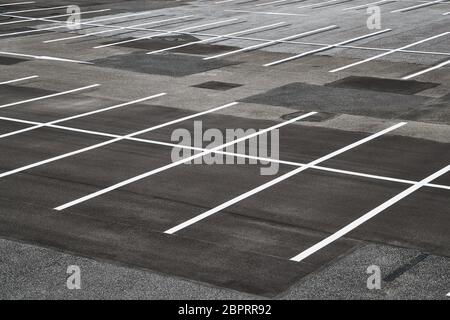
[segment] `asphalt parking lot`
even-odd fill
[[[113,1],[0,1],[0,255],[1,298],[179,298],[224,298],[445,299],[450,289],[450,1],[383,0],[372,3],[381,9],[381,25],[373,30],[367,26],[369,0],[323,0]],[[245,137],[217,143],[181,146],[190,158],[173,161],[174,148],[181,148],[172,137],[177,129],[197,135],[199,122],[202,132],[214,130],[225,135],[228,129],[256,130]],[[258,155],[254,162],[235,145],[279,130],[279,155]],[[66,265],[80,265],[87,284],[75,292],[65,289]],[[381,268],[383,279],[380,290],[368,290],[366,269],[373,264]],[[82,14],[79,29],[67,28],[67,5],[79,5]],[[212,155],[232,159],[234,164],[209,164],[202,160]],[[260,174],[272,165],[278,169],[274,175]]]

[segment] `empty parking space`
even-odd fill
[[[271,0],[173,1],[134,1],[128,5],[107,1],[81,5],[82,15],[78,28],[68,28],[67,19],[72,17],[64,0],[47,4],[40,1],[0,2],[0,100],[0,236],[164,274],[265,297],[282,297],[293,286],[367,244],[409,248],[448,259],[450,253],[448,232],[450,183],[449,166],[449,60],[448,1],[301,1]],[[381,10],[381,25],[370,28],[368,7]]]

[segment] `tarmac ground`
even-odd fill
[[[77,1],[0,1],[0,299],[448,299],[450,289],[450,1],[384,0],[373,3],[361,0],[317,0]],[[82,290],[67,290],[65,273],[69,265],[81,267]],[[69,28],[67,6],[79,6],[82,15],[77,29]],[[208,132],[221,137],[238,128],[247,136],[218,142],[202,135]],[[381,288],[369,289],[368,283],[373,265],[381,270]],[[174,136],[178,131],[189,135],[197,142],[180,145]],[[370,27],[375,10],[380,10],[380,26]],[[255,141],[265,153],[249,154]],[[190,157],[174,161],[174,154]]]

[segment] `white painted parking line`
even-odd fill
[[[255,7],[257,7],[271,5],[279,3],[285,2],[288,0],[275,0],[277,1],[272,1],[259,4],[256,4]]]
[[[279,44],[282,41],[286,41],[308,36],[339,28],[335,25],[329,26],[317,29],[286,37],[276,40],[269,41],[265,43],[258,44],[251,46],[227,52],[204,58],[206,60],[213,59],[238,53],[245,52]]]
[[[450,65],[450,60],[448,60],[439,64],[412,74],[406,76],[402,78],[402,80],[406,80],[411,79],[416,77],[427,73],[438,69],[448,65]]]
[[[332,49],[337,47],[338,46],[347,44],[361,40],[371,37],[386,33],[391,31],[391,29],[385,29],[380,31],[379,31],[351,39],[337,43],[338,44],[329,45],[325,47],[306,52],[293,56],[272,62],[264,65],[265,67],[269,66],[273,66],[279,64],[297,59],[317,53],[318,53]]]
[[[290,44],[294,44],[316,46],[321,47],[334,46],[337,48],[343,48],[359,50],[378,51],[386,52],[394,49],[390,48],[380,48],[359,46],[332,44],[313,42],[298,41],[292,40],[287,41],[277,40],[281,43]],[[242,36],[230,36],[220,35],[220,36],[225,38],[242,40],[260,42],[269,42],[273,40],[269,39],[261,38]],[[443,52],[429,51],[407,50],[399,50],[399,52],[418,54],[431,55],[435,55],[450,56],[450,53]],[[218,37],[219,35],[207,33],[201,32],[186,32],[185,34],[197,36],[212,37]]]
[[[34,130],[47,126],[60,123],[85,117],[104,112],[109,111],[134,104],[140,103],[149,100],[157,98],[166,95],[166,93],[160,93],[155,95],[154,95],[135,100],[108,107],[103,108],[88,112],[52,121],[45,123],[41,123],[34,125],[34,126],[11,132],[0,135],[0,138],[4,138]]]
[[[396,2],[396,0],[383,0],[379,1],[366,4],[356,6],[345,8],[344,7],[343,11],[353,10],[357,10],[370,7],[373,6],[385,4],[392,3],[392,2]]]
[[[59,6],[55,7],[51,7],[41,8],[31,9],[15,11],[12,11],[4,13],[5,14],[11,14],[22,13],[31,12],[48,11],[55,10],[64,8],[68,8],[68,6]]]
[[[33,20],[20,18],[24,20],[16,21],[12,21],[4,22],[0,23],[0,25],[7,25],[23,23],[30,22],[38,22],[43,20]],[[80,15],[83,15],[95,13],[100,13],[109,11],[112,9],[98,9],[100,10],[96,10],[80,12]],[[62,17],[66,17],[73,16],[73,13],[68,14],[55,15],[39,18],[42,19],[53,19]],[[66,23],[66,21],[59,21],[62,23]]]
[[[121,44],[128,43],[141,40],[154,38],[155,37],[169,35],[174,33],[177,34],[177,33],[193,29],[201,28],[209,26],[219,25],[225,23],[232,22],[237,20],[239,19],[226,19],[228,20],[223,20],[215,22],[200,25],[192,26],[180,29],[170,31],[166,31],[162,33],[156,34],[155,35],[142,37],[134,38],[130,40],[126,40],[107,44],[94,47],[94,49],[103,48],[107,47]]]
[[[308,16],[305,14],[287,13],[277,12],[266,12],[256,11],[242,10],[238,10],[231,9],[227,10],[223,10],[227,12],[244,13],[253,14],[268,15],[272,15],[289,16]]]
[[[0,55],[16,56],[18,57],[35,59],[40,60],[56,61],[61,62],[65,62],[83,64],[92,64],[91,62],[81,61],[69,59],[55,57],[45,56],[39,56],[27,54],[10,52],[0,51]]]
[[[20,31],[13,32],[0,34],[0,37],[7,37],[20,35],[25,34],[35,33],[45,31],[52,30],[60,28],[64,28],[68,26],[67,25],[65,26],[56,26],[30,30]],[[9,15],[8,15],[0,14],[0,16],[11,16]]]
[[[292,119],[270,127],[226,143],[208,150],[175,162],[173,162],[167,165],[147,172],[116,184],[109,187],[90,194],[57,207],[54,209],[60,211],[76,205],[125,186],[143,179],[153,175],[167,170],[208,154],[209,154],[235,144],[249,139],[287,125],[297,121],[313,115],[318,112],[311,112]]]
[[[39,122],[21,119],[0,116],[0,120],[8,121],[33,125],[33,127],[48,127],[72,132],[76,132],[105,137],[116,138],[123,137],[123,136],[115,134],[97,131],[81,129],[77,128],[48,123]],[[395,178],[385,176],[370,174],[354,171],[345,170],[316,165],[311,167],[311,169],[315,170],[335,173],[371,179],[413,185],[418,181]],[[302,167],[307,164],[292,161],[288,161],[270,158],[254,156],[243,154],[217,150],[215,153],[231,156],[259,161],[270,162],[291,166]],[[142,143],[153,144],[175,148],[187,149],[201,152],[209,150],[208,149],[172,143],[134,137],[126,137],[123,139]],[[441,189],[450,191],[450,186],[438,184],[428,183],[426,187]],[[81,115],[73,117],[80,117]]]
[[[331,70],[332,73],[341,71],[358,65],[378,59],[397,52],[400,50],[408,49],[409,48],[420,44],[446,36],[450,34],[450,32],[445,32],[435,36],[424,39],[413,43],[402,47],[397,49],[394,49],[390,51],[382,53],[373,57],[353,63],[336,69]]]
[[[36,2],[34,1],[30,1],[26,2],[20,2],[12,3],[4,4],[0,4],[0,7],[10,6],[23,5],[28,4],[32,4]]]
[[[33,76],[31,76],[17,79],[13,80],[6,81],[2,82],[0,82],[0,85],[3,85],[15,83],[28,80],[34,79],[40,77],[36,75]]]
[[[219,4],[231,2],[235,1],[237,0],[223,0],[221,1],[216,1],[215,4]]]
[[[21,172],[43,165],[53,162],[76,155],[89,151],[100,148],[104,146],[112,144],[116,142],[124,140],[155,130],[181,122],[213,112],[239,104],[235,102],[225,105],[201,112],[190,115],[182,118],[176,119],[171,121],[129,134],[121,136],[93,145],[70,152],[61,155],[37,162],[15,169],[6,172],[0,173],[0,178],[8,176]],[[58,128],[58,126],[50,125],[52,127]],[[78,130],[79,132],[83,132],[85,130]],[[86,131],[87,134],[90,131]]]
[[[436,172],[405,190],[382,204],[359,218],[338,231],[330,236],[292,258],[290,260],[297,262],[301,261],[344,236],[377,215],[411,194],[421,188],[426,184],[447,173],[450,169],[450,164],[444,168]]]
[[[443,15],[450,15],[450,12],[445,12],[447,13],[443,13]]]
[[[337,169],[327,167],[319,166],[312,166],[311,169],[315,169],[323,171],[327,171],[341,174],[361,177],[366,178],[393,182],[405,184],[413,184],[417,183],[417,181],[402,179],[395,178],[377,175],[369,174],[353,171]],[[450,190],[450,186],[446,185],[428,183],[425,186],[439,189]],[[298,164],[299,166],[302,164]]]
[[[427,2],[429,3],[424,3],[417,5],[412,6],[404,8],[391,11],[391,13],[395,13],[404,12],[415,10],[417,9],[435,5],[444,2],[446,2],[446,0],[436,0],[438,1]]]
[[[359,50],[384,51],[389,51],[394,49],[384,48],[376,48],[359,46],[341,45],[334,45],[338,48],[346,48]],[[446,56],[450,56],[450,53],[440,52],[421,51],[413,50],[397,50],[401,52],[419,54],[439,55]],[[196,36],[213,37],[225,37],[225,35],[220,35],[203,32],[176,32],[179,34],[184,34]],[[330,44],[311,42],[287,41],[282,41],[280,42],[291,44],[310,45],[315,46],[319,46],[323,47],[330,46]],[[270,39],[265,39],[250,37],[230,36],[226,38],[232,39],[236,39],[253,41],[260,42],[267,42],[272,40]],[[162,32],[169,32],[166,30],[150,28],[146,29],[144,28],[135,28],[123,27],[124,29],[128,29],[137,31]],[[110,25],[106,25],[89,23],[80,23],[83,25],[100,27],[111,28],[117,28]],[[46,19],[45,21],[57,23],[62,23],[61,21],[53,20]],[[39,30],[31,30],[32,33]],[[23,17],[32,20],[34,19],[32,18]],[[61,28],[59,27],[52,27],[55,28]],[[18,15],[17,18],[21,18]],[[30,32],[29,30],[24,32]],[[82,61],[77,63],[83,63]]]
[[[296,8],[312,8],[323,5],[331,3],[339,2],[343,0],[330,0],[329,1],[321,2],[312,4],[304,5]]]
[[[268,29],[274,29],[272,28],[288,25],[284,22],[280,22],[278,23],[272,24],[254,28],[235,32],[223,35],[216,36],[211,38],[187,43],[158,50],[152,51],[146,54],[154,54],[168,51],[197,44],[216,42],[225,40],[232,36],[247,34],[253,33],[257,31],[261,32],[262,31]]]
[[[13,18],[24,19],[31,21],[41,21],[60,24],[61,25],[31,30],[20,31],[11,33],[4,34],[0,34],[0,37],[16,35],[34,33],[44,31],[54,30],[58,29],[67,28],[67,21],[62,21],[44,18],[37,18],[7,14],[0,14],[0,16],[11,17]],[[80,25],[97,26],[106,27],[110,27],[115,28],[114,26],[102,25],[95,25],[94,23],[114,20],[150,14],[149,12],[142,12],[133,14],[117,16],[92,20],[89,22],[80,22]],[[152,16],[148,17],[151,18]]]
[[[42,100],[55,97],[73,93],[82,91],[101,86],[99,85],[101,84],[95,84],[91,85],[66,91],[48,95],[30,99],[19,101],[17,102],[0,105],[0,109],[24,104],[28,103]]]
[[[295,175],[323,162],[343,153],[388,133],[406,124],[407,123],[400,123],[358,141],[322,157],[311,162],[303,166],[293,170],[259,186],[232,199],[216,207],[201,214],[178,225],[165,231],[166,234],[173,234],[206,218],[235,204],[252,196],[277,184]]]
[[[97,32],[88,33],[74,36],[55,39],[43,41],[45,43],[50,43],[68,40],[78,39],[80,38],[92,36],[106,33],[110,33],[116,31],[125,30],[129,30],[130,28],[134,28],[143,26],[150,25],[167,22],[185,19],[192,17],[194,16],[192,15],[188,15],[186,16],[178,17],[166,19],[155,21],[137,24],[135,25],[124,27],[117,26],[110,30],[104,30]]]

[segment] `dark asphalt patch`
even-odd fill
[[[446,185],[449,185],[450,187],[450,173],[446,173],[448,174],[443,175],[434,181],[434,183]]]
[[[283,182],[173,236],[162,234],[165,229],[218,205],[277,176],[261,176],[257,165],[183,165],[160,173],[57,213],[51,208],[169,163],[171,148],[127,141],[117,143],[61,160],[12,176],[0,179],[0,193],[3,200],[0,215],[0,235],[35,242],[99,259],[106,259],[238,290],[273,297],[285,291],[302,277],[355,247],[360,242],[346,239],[336,242],[304,263],[292,263],[288,258],[313,244],[387,199],[405,186],[397,184],[308,170]],[[100,142],[81,134],[60,134],[46,129],[38,134],[23,135],[2,141],[0,162],[13,168],[68,151],[72,149]],[[357,140],[366,135],[321,128],[314,128],[292,125],[281,130],[281,158],[311,160]],[[220,122],[225,127],[240,121],[244,124],[246,119],[228,116],[208,115],[210,125]],[[247,127],[267,127],[274,122],[247,120]],[[421,228],[420,215],[409,221],[410,229]],[[372,240],[383,231],[376,228],[363,236]],[[403,233],[398,241],[414,245],[414,238],[406,239]],[[278,176],[291,168],[281,166]],[[154,106],[137,106],[144,111]],[[442,239],[442,230],[433,229]],[[347,169],[352,169],[355,163],[349,163]],[[425,208],[416,203],[422,213]]]
[[[0,87],[1,105],[3,105],[15,102],[36,98],[40,96],[50,95],[56,93],[55,91],[48,90],[37,88],[33,88],[25,87],[10,85],[2,85]]]
[[[362,115],[385,118],[395,118],[408,112],[419,108],[432,99],[423,97],[403,95],[388,93],[383,94],[366,90],[346,89],[307,84],[303,83],[293,83],[273,89],[263,93],[245,98],[240,101],[251,103],[289,107],[305,111],[320,111],[338,114],[343,113],[347,114]]]
[[[308,123],[309,122],[320,122],[324,121],[329,120],[336,117],[336,115],[331,113],[324,112],[320,112],[316,114],[307,118]],[[305,113],[300,111],[301,112],[296,112],[283,115],[281,118],[282,119],[287,121],[295,118]]]
[[[288,259],[315,244],[314,239],[325,234],[333,233],[345,225],[351,222],[402,190],[402,186],[394,183],[377,181],[315,171],[301,172],[226,209],[198,223],[179,232],[179,234],[194,237],[197,233],[199,238],[209,242],[214,238],[224,242],[233,241],[229,237],[240,238],[238,247]],[[289,233],[279,234],[278,232],[284,229],[303,233],[303,242],[295,237],[290,237]],[[245,237],[247,227],[254,223],[253,232]],[[283,238],[285,242],[278,241]],[[206,238],[200,238],[203,234]],[[227,222],[222,226],[223,221]]]
[[[180,77],[205,72],[209,70],[217,69],[232,65],[238,64],[239,63],[223,60],[217,60],[217,59],[206,61],[199,57],[184,55],[173,54],[155,55],[148,55],[144,53],[134,53],[132,54],[128,54],[113,56],[107,58],[90,61],[98,66],[102,67],[127,70],[140,73],[155,74],[177,77]]]
[[[121,44],[117,45],[123,47],[139,49],[150,51],[154,51],[168,48],[189,43],[192,42],[199,41],[199,39],[195,37],[186,35],[177,35],[179,36],[161,37],[157,37],[150,39],[145,39]],[[219,54],[223,52],[230,51],[236,49],[235,47],[222,45],[198,44],[195,44],[171,50],[169,52],[190,54],[197,55],[208,55]],[[103,42],[102,44],[108,44],[117,41]],[[129,38],[130,40],[134,38]]]
[[[9,121],[4,120],[0,120],[0,135],[4,134],[18,130],[20,130],[30,126],[30,125],[20,123]]]
[[[415,80],[401,80],[380,78],[368,77],[351,76],[328,84],[326,85],[339,88],[355,89],[362,90],[368,90],[392,93],[410,95],[415,94],[428,89],[433,88],[440,85],[436,83],[413,81]]]
[[[192,138],[194,135],[194,126],[196,121],[198,130],[203,132],[208,129],[213,129],[218,130],[224,134],[225,134],[227,129],[233,130],[236,129],[241,129],[245,130],[250,129],[258,130],[267,128],[276,124],[275,122],[266,120],[255,120],[226,115],[222,115],[215,113],[211,113],[187,120],[168,126],[163,127],[153,131],[140,135],[139,138],[144,138],[161,141],[170,142],[174,130],[179,129],[185,129],[190,132]],[[186,116],[185,111],[174,109],[176,108],[171,108],[172,114],[174,116],[171,120]],[[239,106],[233,106],[228,109],[236,108]],[[180,113],[177,117],[175,112]],[[191,111],[189,114],[193,114]],[[162,121],[165,118],[161,118]],[[205,144],[208,144],[205,140]]]
[[[0,57],[0,65],[13,65],[24,62],[28,61],[26,59],[22,59],[9,57]]]
[[[134,104],[125,107],[116,109],[69,121],[64,122],[63,125],[82,129],[111,133],[120,135],[124,135],[132,133],[165,123],[177,119],[191,115],[194,113],[184,110],[156,105]],[[176,126],[171,126],[173,130]]]
[[[439,189],[424,187],[394,205],[351,232],[348,236],[356,239],[367,240],[405,247],[418,249],[422,252],[435,254],[443,256],[450,256],[450,251],[448,244],[450,241],[450,234],[448,231],[448,226],[450,222],[450,217],[449,213],[450,203],[449,190]],[[407,186],[403,186],[402,190],[407,189]]]
[[[76,253],[80,255],[146,269],[155,270],[164,274],[185,278],[246,292],[251,292],[270,297],[286,289],[298,279],[312,271],[312,267],[303,263],[296,263],[258,254],[218,246],[208,243],[177,236],[170,236],[135,226],[93,219],[75,211],[70,214],[56,214],[42,207],[5,201],[0,217],[0,233],[4,237],[21,240]]]
[[[78,149],[86,147],[92,144],[99,143],[106,140],[104,137],[100,138],[81,133],[63,131],[51,128],[41,128],[36,130],[26,132],[22,134],[0,139],[0,172],[8,171],[26,165]]]
[[[230,83],[215,81],[208,81],[210,82],[206,82],[195,85],[193,87],[208,89],[222,91],[226,91],[243,85],[235,83]]]
[[[323,165],[346,170],[351,170],[370,174],[381,175],[396,178],[419,181],[448,165],[448,159],[450,159],[450,148],[449,144],[400,136],[393,136],[385,135],[338,156],[326,161]]]

